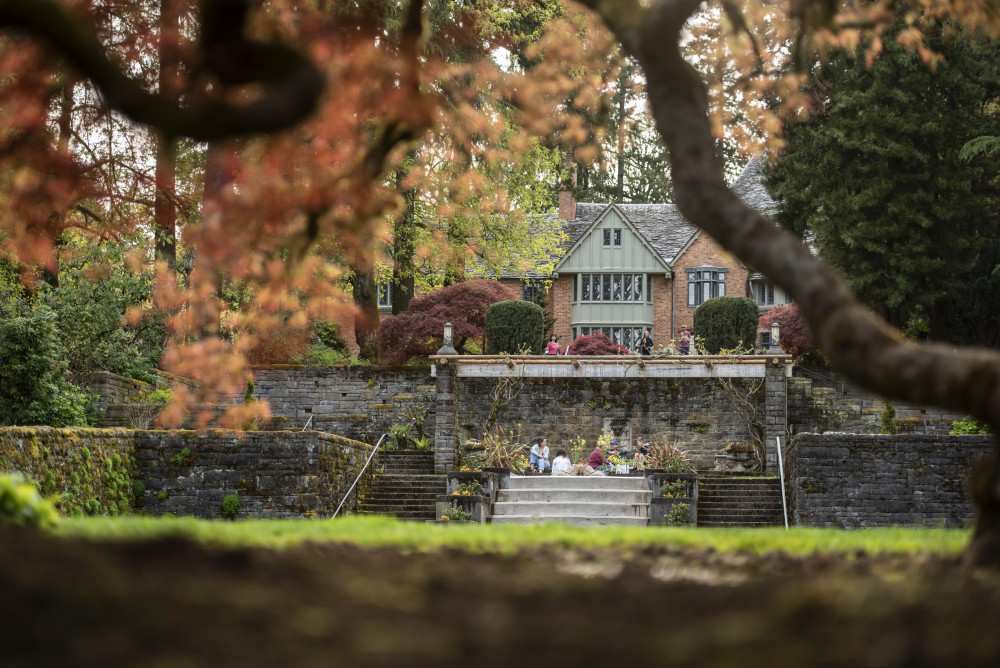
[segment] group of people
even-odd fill
[[[608,461],[600,447],[596,447],[589,456],[586,464],[573,464],[564,449],[557,449],[553,461],[549,462],[549,449],[546,438],[542,437],[534,441],[529,452],[529,469],[533,472],[544,472],[551,469],[551,475],[604,475],[601,469],[606,467]],[[620,453],[618,440],[612,439],[610,445],[609,455]]]
[[[682,331],[678,338],[678,350],[679,354],[686,355],[690,353],[690,348],[693,337],[688,327],[683,325]],[[568,354],[569,346],[564,349],[558,344],[559,336],[553,333],[546,345],[544,354],[553,355]],[[639,344],[639,353],[644,356],[652,354],[654,343],[651,335],[648,329],[645,329]]]

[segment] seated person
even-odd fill
[[[593,468],[597,469],[605,464],[605,458],[599,446],[593,450],[588,459],[588,465]]]
[[[562,449],[558,449],[552,463],[552,473],[557,474],[563,471],[569,470],[572,465],[571,461],[568,457],[566,451]]]
[[[543,437],[536,440],[532,446],[529,454],[529,458],[531,469],[539,472],[543,472],[550,467],[549,458],[549,449],[547,445],[547,439]]]

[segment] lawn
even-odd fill
[[[524,548],[610,549],[631,552],[651,547],[692,549],[754,554],[781,552],[794,557],[821,554],[905,554],[946,556],[959,554],[971,538],[968,530],[899,527],[856,530],[812,528],[783,528],[731,529],[678,527],[575,527],[559,524],[523,525],[430,524],[403,522],[380,516],[355,516],[332,520],[270,520],[216,521],[187,518],[159,518],[131,516],[111,518],[65,518],[55,532],[60,536],[118,540],[182,536],[210,545],[226,547],[259,547],[280,549],[299,545],[306,541],[346,543],[368,548],[389,547],[414,553],[450,548],[478,553],[513,554]]]

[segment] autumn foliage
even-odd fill
[[[460,353],[469,339],[481,339],[485,337],[485,315],[491,304],[501,301],[516,299],[513,291],[499,282],[485,279],[474,279],[443,288],[412,300],[406,312],[383,319],[379,326],[376,336],[380,363],[385,364],[401,364],[414,357],[433,354],[442,346],[443,326],[447,321],[454,326],[454,346]]]
[[[615,344],[610,338],[602,332],[598,332],[593,334],[577,337],[570,346],[568,354],[573,355],[622,355],[629,354],[628,349],[619,344]]]
[[[759,328],[769,329],[772,323],[777,322],[780,328],[779,344],[785,352],[797,358],[817,351],[817,349],[808,326],[802,317],[797,303],[775,308],[760,317],[759,322]]]

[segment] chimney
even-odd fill
[[[559,207],[558,216],[560,220],[568,221],[576,219],[576,213],[577,205],[575,197],[572,190],[568,187],[564,185],[559,189]]]
[[[577,219],[577,203],[575,197],[571,188],[564,183],[560,186],[559,193],[559,205],[558,216],[560,220],[568,221]],[[567,152],[564,155],[564,165],[569,172],[573,187],[577,182],[577,178],[575,166],[571,153]]]

